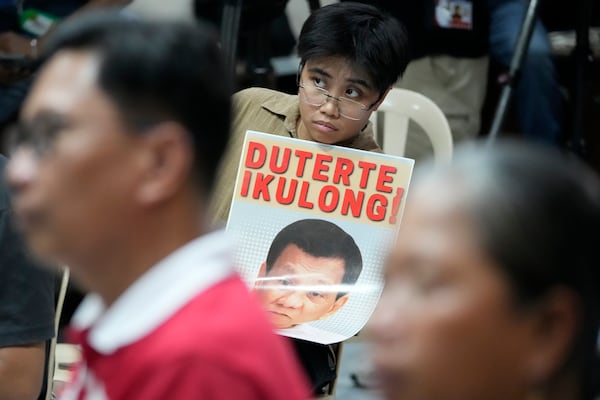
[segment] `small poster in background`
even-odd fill
[[[473,29],[473,6],[472,1],[466,0],[437,0],[435,12],[435,19],[436,25],[442,28],[452,29],[471,30]]]
[[[241,275],[262,302],[279,333],[291,337],[326,344],[342,341],[356,334],[365,324],[376,306],[383,286],[382,269],[389,248],[395,238],[414,164],[410,159],[256,132],[247,131],[226,230],[236,241],[236,261]]]

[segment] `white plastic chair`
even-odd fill
[[[453,142],[451,131],[445,116],[439,107],[430,99],[419,93],[405,89],[397,88],[392,88],[379,108],[371,117],[377,137],[378,142],[386,154],[404,156],[405,152],[409,120],[412,120],[420,126],[427,135],[431,141],[436,162],[447,162],[452,158]]]

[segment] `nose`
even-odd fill
[[[35,178],[39,170],[39,163],[38,159],[35,155],[33,149],[27,148],[20,148],[14,152],[9,160],[6,170],[6,180],[13,194],[17,195],[24,190]]]
[[[339,115],[339,101],[336,97],[329,95],[327,96],[326,97],[325,102],[320,106],[320,110],[322,113],[331,117],[338,117]]]
[[[283,306],[289,308],[298,308],[302,307],[304,294],[299,291],[289,291],[278,299],[278,303]]]

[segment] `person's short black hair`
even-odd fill
[[[344,58],[367,71],[378,91],[382,94],[403,74],[409,61],[407,33],[399,21],[388,13],[370,5],[352,2],[345,2],[328,5],[314,11],[303,25],[298,41],[298,52],[303,66],[309,59],[334,56]]]
[[[564,368],[571,368],[582,375],[584,399],[591,399],[589,391],[593,366],[597,361],[597,344],[600,322],[600,253],[598,247],[598,233],[600,229],[600,181],[596,173],[573,156],[566,156],[557,149],[545,148],[530,144],[500,141],[491,146],[462,146],[454,155],[452,165],[445,166],[432,176],[435,180],[450,182],[464,192],[464,210],[473,218],[483,249],[506,278],[511,288],[516,307],[528,308],[542,300],[554,288],[566,288],[577,297],[580,310],[580,323]]]
[[[141,132],[146,127],[165,121],[175,121],[188,131],[191,144],[194,150],[194,178],[208,191],[212,186],[215,170],[228,142],[230,113],[230,82],[226,77],[218,42],[218,36],[214,29],[199,21],[193,23],[177,22],[150,22],[132,18],[114,11],[91,12],[61,24],[53,34],[42,54],[42,63],[60,51],[88,51],[98,56],[100,65],[97,80],[99,88],[115,103],[125,123]]]
[[[304,219],[293,222],[282,229],[274,238],[269,249],[266,261],[266,272],[269,272],[282,252],[290,245],[295,245],[304,252],[314,257],[337,258],[344,260],[344,274],[341,283],[349,285],[355,284],[362,270],[362,258],[360,250],[352,237],[337,225],[329,221],[318,219]],[[340,292],[338,298],[345,294]]]

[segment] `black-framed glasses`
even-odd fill
[[[322,106],[328,99],[335,100],[339,111],[340,115],[351,120],[360,120],[364,113],[374,105],[368,106],[343,96],[337,97],[330,94],[326,89],[310,84],[304,84],[299,81],[298,86],[302,89],[300,92],[300,98],[306,103],[313,106],[318,107]]]

